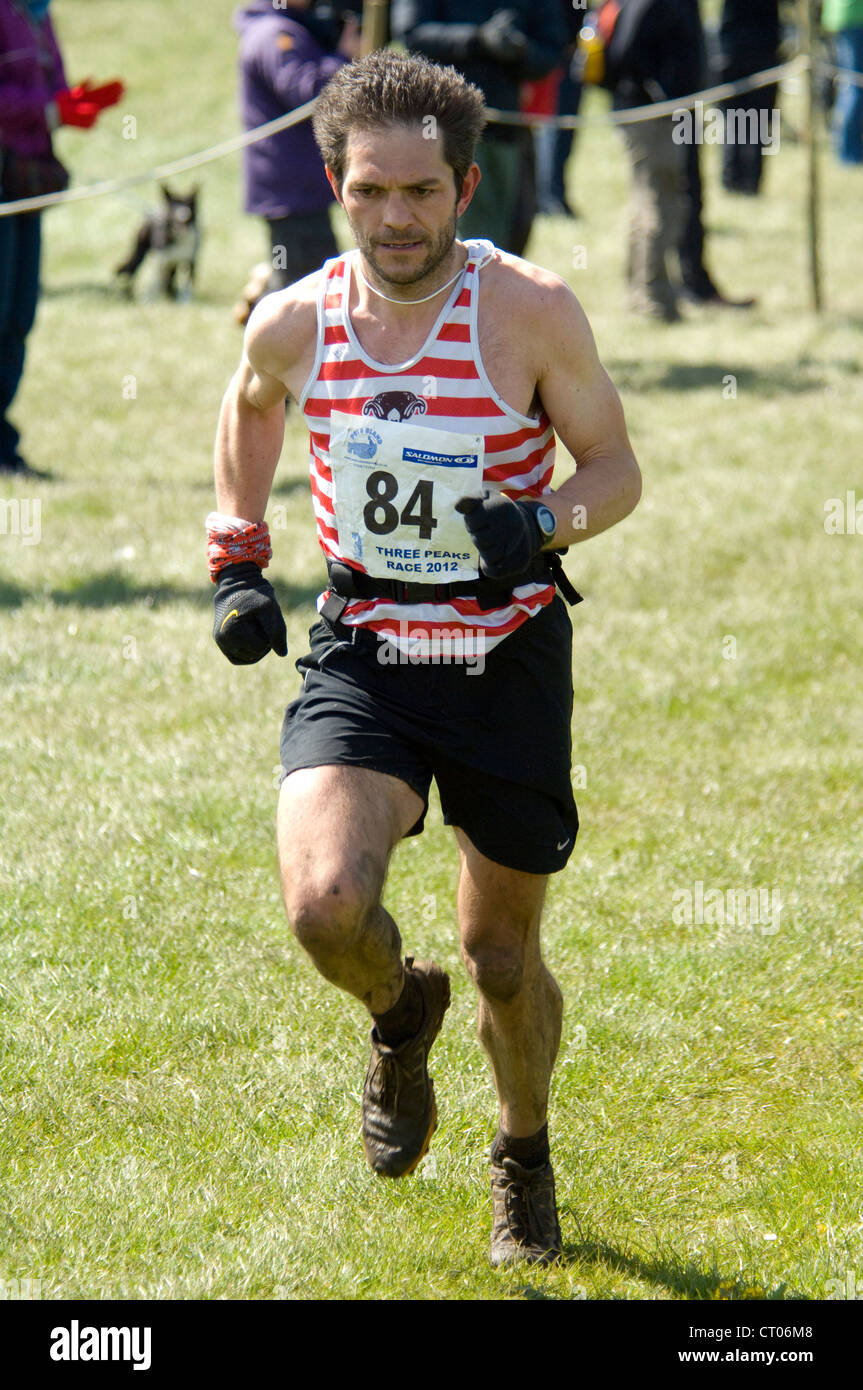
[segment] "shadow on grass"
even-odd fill
[[[271,492],[271,500],[288,498],[300,493],[305,497],[310,497],[310,489],[308,476],[300,478],[287,478],[280,480],[277,474]],[[204,477],[185,484],[193,491],[213,494],[213,481],[211,477]],[[306,518],[306,512],[298,510],[297,515]]]
[[[168,584],[141,584],[120,573],[108,572],[89,576],[65,588],[52,590],[49,597],[57,606],[76,605],[98,608],[143,602],[146,606],[156,608],[175,602],[192,603],[195,607],[208,608],[214,591],[207,578],[203,574],[200,587],[186,587]],[[290,609],[302,606],[314,607],[314,601],[326,583],[324,578],[313,584],[299,585],[286,584],[277,577],[273,582],[281,607]]]
[[[77,281],[41,287],[40,295],[46,299],[59,299],[77,296],[107,300],[137,310],[145,311],[153,306],[172,305],[180,311],[191,306],[214,308],[229,310],[234,302],[227,295],[195,290],[189,300],[179,298],[175,300],[161,293],[151,294],[142,281],[140,286],[132,296],[128,295],[116,281],[108,279],[104,281]],[[238,328],[238,352],[241,338]]]
[[[770,1291],[748,1285],[715,1269],[707,1271],[671,1253],[668,1257],[643,1258],[625,1253],[602,1242],[584,1241],[580,1243],[571,1242],[564,1246],[564,1264],[599,1264],[609,1270],[636,1278],[651,1286],[663,1286],[676,1298],[695,1301],[784,1301],[792,1296],[795,1300],[806,1300],[806,1296],[797,1292],[791,1293],[784,1284]],[[546,1288],[526,1284],[518,1292],[526,1301],[572,1301],[565,1296],[557,1294]]]
[[[863,328],[863,315],[843,313],[840,306],[835,308],[833,327],[847,327],[859,333]],[[856,364],[852,363],[849,366],[849,370],[856,370]]]
[[[616,385],[622,390],[686,390],[722,388],[728,375],[734,377],[737,393],[747,392],[760,399],[823,391],[826,384],[815,363],[809,368],[796,364],[778,363],[760,370],[735,365],[731,356],[725,362],[654,363],[623,359],[612,361],[610,366]],[[819,369],[829,364],[817,363]]]
[[[111,299],[122,303],[123,297],[116,285],[108,281],[100,282],[86,281],[63,284],[42,286],[40,290],[41,297],[48,299],[63,298],[72,295],[85,295],[91,297]]]
[[[297,493],[301,493],[307,497],[310,493],[310,489],[308,476],[300,478],[287,478],[281,481],[276,478],[272,491],[272,497],[285,497],[292,496]]]
[[[21,586],[4,579],[0,578],[0,608],[14,608],[19,607],[31,597],[30,592]]]
[[[42,601],[46,598],[59,607],[78,606],[98,609],[142,603],[148,608],[159,609],[173,603],[190,603],[198,608],[209,609],[213,590],[204,574],[199,588],[167,584],[141,584],[120,573],[107,572],[89,576],[76,581],[65,588],[36,593],[16,583],[0,578],[0,609],[16,608],[35,599]],[[323,575],[316,583],[303,585],[290,585],[276,578],[274,585],[280,604],[285,609],[308,608],[310,621],[314,615],[315,600],[326,584]]]
[[[741,226],[726,222],[712,222],[709,228],[709,236],[721,238],[741,239],[748,235],[748,230]]]
[[[49,596],[52,602],[59,606],[110,607],[142,602],[147,606],[155,608],[174,602],[190,602],[202,607],[207,595],[202,583],[201,590],[169,584],[139,584],[123,573],[109,571],[90,575],[74,581],[67,588],[51,590]]]

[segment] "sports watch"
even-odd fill
[[[534,514],[545,544],[552,540],[557,528],[557,520],[553,511],[542,502],[534,506]]]

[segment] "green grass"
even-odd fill
[[[567,1261],[555,1271],[496,1273],[489,1268],[486,1150],[496,1124],[490,1076],[474,1030],[475,998],[459,962],[453,906],[456,853],[434,801],[425,835],[397,852],[385,897],[410,947],[453,970],[454,1002],[434,1057],[441,1121],[431,1155],[414,1178],[388,1186],[366,1170],[357,1136],[368,1023],[359,1006],[320,981],[285,929],[276,876],[273,829],[280,712],[299,687],[292,660],[235,670],[212,645],[203,545],[216,411],[241,345],[229,309],[265,239],[241,210],[236,156],[200,171],[206,239],[195,303],[128,305],[110,285],[140,213],[120,197],[82,203],[46,214],[45,291],[16,410],[29,458],[57,474],[51,483],[6,483],[3,498],[41,499],[41,543],[0,535],[2,831],[0,855],[0,1277],[41,1278],[47,1297],[192,1298],[676,1299],[826,1297],[830,1278],[863,1277],[861,1186],[861,747],[859,578],[862,537],[825,534],[824,502],[863,486],[859,449],[863,305],[856,240],[861,178],[823,158],[826,313],[815,320],[807,304],[800,107],[788,97],[782,153],[769,163],[764,197],[738,201],[719,191],[717,150],[705,151],[710,262],[723,288],[760,295],[751,315],[693,311],[680,327],[647,326],[624,316],[621,283],[627,174],[621,143],[606,129],[583,133],[570,171],[581,222],[538,221],[529,255],[570,277],[623,399],[645,482],[644,502],[626,524],[569,554],[568,569],[588,601],[575,612],[575,762],[584,769],[578,851],[549,891],[544,945],[566,999],[563,1047],[553,1083],[551,1122]],[[62,133],[58,144],[80,184],[204,148],[236,131],[231,0],[196,7],[156,0],[78,4],[55,4],[70,77],[123,75],[129,95],[91,134]],[[306,435],[293,414],[275,489],[274,578],[285,609],[293,658],[301,654],[322,575],[305,484]],[[674,894],[703,885],[781,890],[781,929],[674,922]],[[123,141],[120,121],[135,113],[139,138]],[[571,270],[574,244],[586,246],[587,269]]]

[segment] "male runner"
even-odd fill
[[[426,1059],[449,1003],[449,977],[435,964],[402,957],[400,932],[380,902],[390,854],[402,837],[421,832],[432,775],[459,847],[458,914],[463,958],[479,995],[479,1035],[490,1058],[500,1105],[500,1126],[492,1150],[492,1263],[555,1260],[562,1251],[546,1125],[549,1082],[560,1040],[562,996],[540,955],[539,925],[548,874],[565,866],[579,826],[570,783],[571,626],[554,582],[577,599],[552,552],[595,535],[627,516],[639,500],[640,478],[615,390],[601,366],[584,313],[562,280],[483,241],[459,243],[454,230],[480,179],[472,152],[483,123],[482,95],[454,70],[386,51],[345,67],[323,90],[313,122],[334,192],[346,213],[358,248],[259,305],[248,325],[243,359],[223,401],[217,440],[217,512],[208,517],[210,570],[218,582],[214,637],[229,659],[239,664],[286,652],[286,631],[274,592],[260,572],[271,554],[264,514],[282,443],[286,392],[298,402],[310,429],[312,502],[330,577],[307,655],[298,664],[305,682],[283,721],[278,840],[285,906],[294,932],[322,975],[363,1002],[374,1020],[362,1108],[364,1152],[374,1171],[394,1178],[413,1171],[428,1146],[438,1113]],[[551,491],[555,431],[579,466],[556,492]]]

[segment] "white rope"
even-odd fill
[[[863,73],[848,69],[842,68],[830,63],[819,61],[817,65],[820,72],[831,76],[845,83],[863,88]]]
[[[796,75],[809,69],[808,56],[802,54],[789,61],[736,82],[723,84],[692,94],[644,106],[609,112],[593,117],[571,116],[546,116],[502,111],[486,107],[488,118],[495,123],[527,126],[552,127],[560,129],[575,129],[592,126],[621,125],[652,120],[683,110],[691,109],[701,103],[722,101],[774,83],[788,76]]]
[[[60,192],[11,202],[0,202],[0,217],[8,216],[116,193],[138,184],[165,179],[215,161],[302,122],[310,116],[317,102],[316,98],[302,106],[270,122],[198,152],[136,174],[131,174]],[[621,111],[611,111],[595,117],[567,116],[540,116],[486,108],[489,119],[495,123],[537,127],[552,126],[559,129],[575,129],[588,126],[621,125],[655,119],[679,111],[693,108],[700,103],[726,100],[808,70],[809,58],[802,54],[787,62],[734,83],[727,83],[676,99]],[[860,75],[825,64],[818,65],[845,79],[863,82]]]
[[[141,183],[168,178],[216,160],[301,122],[310,116],[316,103],[317,98],[270,122],[201,151],[139,173],[133,174],[51,194],[0,204],[0,216],[7,216],[117,192]]]

